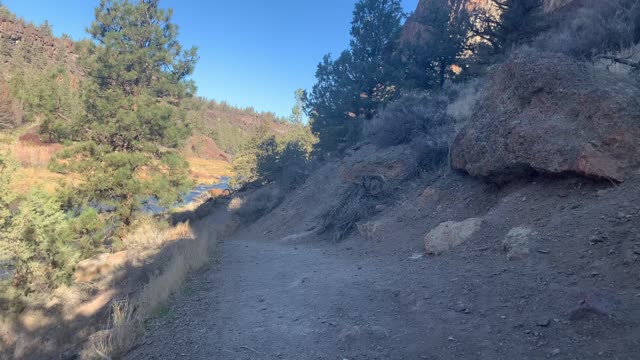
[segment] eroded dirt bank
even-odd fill
[[[276,209],[220,246],[220,264],[190,279],[183,294],[164,315],[152,323],[144,344],[128,355],[129,359],[540,359],[635,359],[640,351],[639,224],[640,220],[639,183],[636,176],[618,187],[576,178],[536,179],[499,188],[462,175],[450,174],[435,180],[423,179],[405,184],[392,199],[386,199],[378,214],[365,221],[377,224],[369,234],[354,232],[342,242],[334,245],[327,234],[318,234],[317,227],[325,210],[333,207],[331,199],[338,198],[340,180],[331,177],[338,165],[334,164],[316,171],[307,183]],[[468,241],[438,256],[424,255],[423,235],[443,221],[483,218],[482,228]],[[504,245],[514,229],[529,229],[521,252]],[[349,166],[362,160],[356,155],[339,166]],[[335,193],[330,196],[317,190],[332,186]]]

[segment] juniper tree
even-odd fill
[[[455,74],[452,68],[463,54],[467,38],[468,13],[460,1],[454,3],[448,0],[434,0],[426,13],[419,17],[414,15],[412,20],[422,26],[425,30],[416,34],[417,38],[402,45],[403,58],[406,69],[404,86],[408,88],[427,89],[439,89],[443,87],[446,79],[453,77]]]
[[[340,150],[356,141],[360,133],[361,122],[371,119],[379,108],[394,97],[398,88],[400,73],[393,53],[401,30],[401,21],[404,15],[399,0],[361,0],[356,4],[353,14],[351,33],[350,49],[342,53],[337,59],[333,60],[330,55],[326,55],[318,66],[316,74],[317,81],[305,100],[306,110],[311,119],[312,130],[319,138],[318,148],[322,153]]]

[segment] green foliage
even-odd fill
[[[323,153],[342,150],[357,141],[363,120],[370,120],[380,107],[395,97],[400,79],[400,74],[394,51],[400,32],[403,15],[400,2],[396,0],[360,0],[355,7],[352,24],[350,50],[345,51],[334,61],[330,55],[325,55],[316,72],[317,81],[312,90],[305,98],[306,111],[312,119],[311,124],[312,130],[319,137],[318,150]]]
[[[97,44],[84,44],[81,52],[85,54],[84,62],[89,78],[83,90],[85,114],[74,126],[67,139],[80,141],[68,147],[55,158],[50,168],[54,171],[79,174],[83,180],[79,186],[78,195],[81,203],[107,210],[113,209],[114,219],[119,227],[130,225],[142,203],[150,199],[158,199],[162,205],[169,205],[178,200],[180,194],[189,189],[191,184],[187,176],[188,164],[174,149],[181,147],[195,122],[188,118],[193,104],[182,105],[182,100],[191,96],[195,90],[194,83],[187,78],[193,71],[197,57],[195,48],[184,51],[177,40],[177,28],[171,21],[171,11],[159,8],[159,0],[130,1],[126,0],[106,1],[102,0],[95,13],[96,19],[88,31]],[[93,227],[96,221],[83,219],[83,226]]]
[[[98,145],[92,142],[87,142],[68,147],[54,158],[51,165],[51,170],[63,173],[75,173],[83,175],[84,180],[79,186],[78,195],[83,203],[98,205],[102,208],[112,209],[119,223],[126,226],[131,224],[137,211],[143,202],[151,198],[157,198],[161,205],[170,205],[176,202],[181,194],[188,190],[192,184],[186,175],[188,168],[188,163],[175,151],[154,154],[142,152],[113,152],[108,145]]]
[[[44,23],[40,24],[37,28],[37,29],[42,35],[52,37],[53,35],[53,31],[51,26],[47,20],[45,20]]]
[[[51,141],[59,141],[70,137],[74,125],[81,117],[84,111],[80,92],[74,84],[71,75],[61,66],[53,70],[27,73],[19,72],[12,77],[9,84],[11,93],[22,105],[27,121],[38,121],[41,126],[41,133],[48,135]]]
[[[80,253],[74,239],[68,220],[56,198],[39,189],[35,189],[29,193],[21,203],[17,212],[11,216],[9,230],[4,233],[3,240],[0,250],[1,258],[7,259],[11,264],[13,275],[12,285],[17,288],[22,289],[27,293],[49,289],[58,284],[68,281],[77,262],[80,258]]]
[[[309,155],[316,140],[308,126],[298,125],[285,136],[278,138],[273,135],[268,135],[264,132],[259,132],[251,139],[250,144],[240,156],[234,159],[233,163],[235,175],[234,186],[240,186],[251,183],[262,185],[275,184],[286,190],[292,189],[304,182],[308,168]]]
[[[297,89],[294,94],[295,98],[295,104],[293,108],[292,107],[292,112],[290,117],[290,121],[294,124],[302,124],[304,120],[304,99],[305,93],[303,89]]]
[[[16,163],[5,155],[0,152],[0,235],[3,235],[9,224],[10,214],[10,206],[16,198],[16,194],[11,191],[10,186],[14,176],[16,168]],[[0,261],[2,260],[0,256]]]
[[[5,5],[0,2],[0,19],[2,19],[13,20],[13,21],[17,20],[17,19],[16,15],[9,10]]]
[[[0,81],[0,130],[5,129],[10,129],[17,125],[20,121],[19,117],[16,113],[17,108],[13,98],[10,93],[10,91],[6,83]]]
[[[402,47],[404,64],[406,68],[405,88],[414,89],[442,89],[447,78],[452,78],[455,74],[452,70],[452,66],[458,61],[463,54],[467,42],[468,24],[468,15],[463,6],[456,14],[452,3],[448,0],[435,0],[430,3],[429,11],[422,16],[412,18],[413,21],[419,24],[424,28],[429,30],[428,34],[417,32],[417,38]]]
[[[108,227],[106,226],[106,222],[94,208],[87,207],[80,212],[75,218],[71,219],[69,224],[71,233],[77,238],[78,249],[81,259],[86,259],[104,250],[104,241],[109,235]]]
[[[252,137],[236,126],[226,122],[218,122],[209,132],[210,136],[215,142],[221,150],[228,154],[237,155],[246,147],[251,138]]]
[[[139,151],[151,144],[173,147],[179,146],[189,133],[184,117],[175,108],[182,98],[192,95],[195,91],[195,86],[188,78],[192,73],[198,57],[195,48],[184,51],[177,40],[177,27],[171,21],[171,11],[159,8],[159,0],[145,0],[133,2],[126,0],[109,1],[102,0],[95,13],[96,19],[88,31],[98,45],[89,51],[92,55],[85,65],[91,80],[86,91],[86,104],[87,116],[82,123],[82,135],[100,145],[108,145],[115,151]]]
[[[240,108],[232,106],[225,102],[207,101],[204,111],[199,115],[202,117],[203,133],[212,138],[220,149],[226,153],[235,157],[240,156],[242,151],[249,146],[252,136],[259,131],[265,131],[270,134],[274,132],[274,128],[284,125],[290,125],[290,120],[276,116],[273,112],[258,112],[254,109],[250,107],[246,108]]]

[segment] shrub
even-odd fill
[[[274,185],[262,187],[242,197],[236,197],[232,199],[229,205],[229,210],[240,219],[241,222],[248,223],[255,221],[275,208],[282,202],[284,195],[280,189]]]
[[[241,156],[235,159],[233,164],[236,175],[234,182],[235,186],[250,184],[265,185],[276,184],[284,190],[291,190],[304,182],[307,174],[308,158],[311,147],[309,140],[303,137],[298,138],[278,139],[273,135],[257,141],[255,139],[252,146]]]
[[[476,79],[464,83],[454,84],[448,89],[451,94],[452,101],[448,105],[446,111],[448,116],[453,120],[456,127],[456,133],[458,129],[458,127],[471,118],[475,107],[481,96],[482,92],[482,82]]]
[[[366,137],[373,143],[381,147],[386,147],[409,143],[418,138],[425,137],[432,138],[435,143],[447,143],[449,134],[446,130],[449,120],[446,110],[448,103],[446,97],[421,93],[413,93],[404,96],[396,101],[391,103],[369,123],[365,130]]]
[[[611,52],[616,52],[631,46],[640,40],[640,4],[635,0],[586,0],[578,9],[569,11],[560,11],[550,19],[552,25],[549,31],[540,36],[537,42],[537,47],[547,50],[568,54],[579,58],[588,59],[595,55]]]
[[[61,209],[61,205],[57,199],[43,191],[37,189],[32,191],[20,205],[19,210],[11,219],[10,231],[6,235],[0,250],[4,258],[9,258],[13,266],[13,286],[25,290],[25,292],[40,291],[52,288],[57,284],[64,283],[70,278],[75,266],[81,255],[77,245],[74,241],[70,226],[65,214]]]

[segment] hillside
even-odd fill
[[[23,244],[8,261],[0,257],[0,275],[15,285],[0,301],[10,315],[0,317],[0,359],[96,358],[109,359],[427,359],[431,360],[522,359],[635,360],[640,352],[640,85],[638,51],[640,47],[640,2],[631,0],[423,0],[406,23],[400,0],[360,0],[355,3],[349,47],[336,58],[326,55],[318,65],[315,86],[298,97],[297,111],[307,110],[311,125],[292,125],[273,115],[188,96],[191,83],[165,68],[189,68],[195,57],[174,55],[172,61],[150,73],[132,74],[149,82],[148,88],[109,77],[111,73],[133,75],[119,66],[153,54],[117,31],[108,34],[118,40],[97,50],[97,65],[115,85],[93,77],[93,87],[113,96],[128,111],[111,113],[113,104],[95,100],[85,111],[100,115],[86,118],[99,128],[113,116],[120,120],[101,129],[102,146],[60,144],[48,142],[58,134],[47,126],[47,116],[76,112],[75,101],[59,96],[61,106],[25,120],[41,120],[45,135],[19,127],[4,143],[21,161],[45,164],[64,146],[68,156],[53,164],[71,181],[80,176],[100,198],[75,205],[74,192],[64,188],[51,197],[39,192],[24,198],[7,189],[11,174],[0,171],[0,211],[9,225],[0,224],[0,235],[11,244]],[[168,217],[135,216],[136,199],[149,200],[148,194],[158,197],[182,187],[183,155],[190,163],[191,177],[211,183],[232,159],[239,184],[230,191],[214,187],[201,205],[177,210]],[[157,28],[144,22],[150,13],[162,20],[165,13],[147,2],[113,1],[114,7],[99,7],[97,24],[134,17],[126,26],[133,33]],[[181,98],[179,111],[166,110],[173,100],[158,79],[164,79]],[[183,120],[194,133],[180,149],[175,140]],[[60,71],[52,77],[67,90],[76,86]],[[44,153],[24,151],[26,142]],[[121,49],[117,63],[110,56],[113,49]],[[94,26],[94,36],[104,39],[100,26]],[[0,157],[0,170],[13,168]],[[10,262],[22,260],[25,271]],[[55,275],[67,281],[50,284]]]
[[[288,193],[276,185],[236,194],[227,207],[217,211],[229,217],[224,230],[237,229],[221,245],[220,267],[194,277],[186,284],[190,294],[179,297],[169,311],[173,316],[155,319],[146,344],[134,350],[126,359],[166,358],[165,354],[186,354],[196,358],[329,359],[635,359],[640,351],[639,237],[640,197],[640,82],[633,71],[583,59],[583,50],[603,51],[605,34],[617,38],[620,27],[594,30],[587,36],[573,26],[604,17],[612,9],[598,1],[568,2],[547,1],[540,19],[545,25],[538,37],[509,51],[477,81],[448,85],[443,93],[416,93],[390,103],[373,121],[360,142],[314,168],[304,183]],[[560,38],[573,40],[561,48],[552,43]],[[162,343],[169,335],[176,338],[172,343]]]
[[[0,126],[10,130],[17,127],[18,137],[23,138],[27,132],[32,139],[38,129],[42,116],[37,109],[29,109],[29,101],[16,98],[16,93],[25,91],[9,84],[17,76],[24,77],[27,84],[34,83],[42,83],[47,76],[54,76],[64,92],[75,92],[82,84],[86,75],[81,62],[81,55],[87,51],[88,44],[86,40],[77,43],[68,38],[58,38],[53,36],[47,24],[37,25],[18,18],[3,6],[0,15],[0,62],[2,63],[0,85],[2,115],[0,119]],[[228,162],[243,149],[249,139],[259,132],[282,134],[286,133],[290,127],[285,119],[278,118],[275,114],[266,112],[256,112],[252,108],[240,109],[226,104],[199,98],[195,98],[191,107],[191,120],[196,123],[194,135],[187,140],[182,151],[185,156],[189,158],[194,169],[192,173],[196,181],[209,181],[223,175],[230,175],[230,167],[218,162]],[[35,144],[19,140],[8,146],[24,149],[20,151],[53,155],[57,146],[50,146],[44,134]],[[47,159],[42,158],[36,166],[45,167]],[[38,175],[47,178],[54,177],[41,170]],[[30,167],[29,161],[21,161],[24,167]],[[58,69],[62,69],[63,73],[53,75]],[[58,116],[67,117],[67,113],[57,113]],[[37,144],[42,148],[30,149]],[[72,101],[79,102],[77,97]],[[210,160],[208,164],[202,160]],[[45,88],[41,91],[51,91]]]

